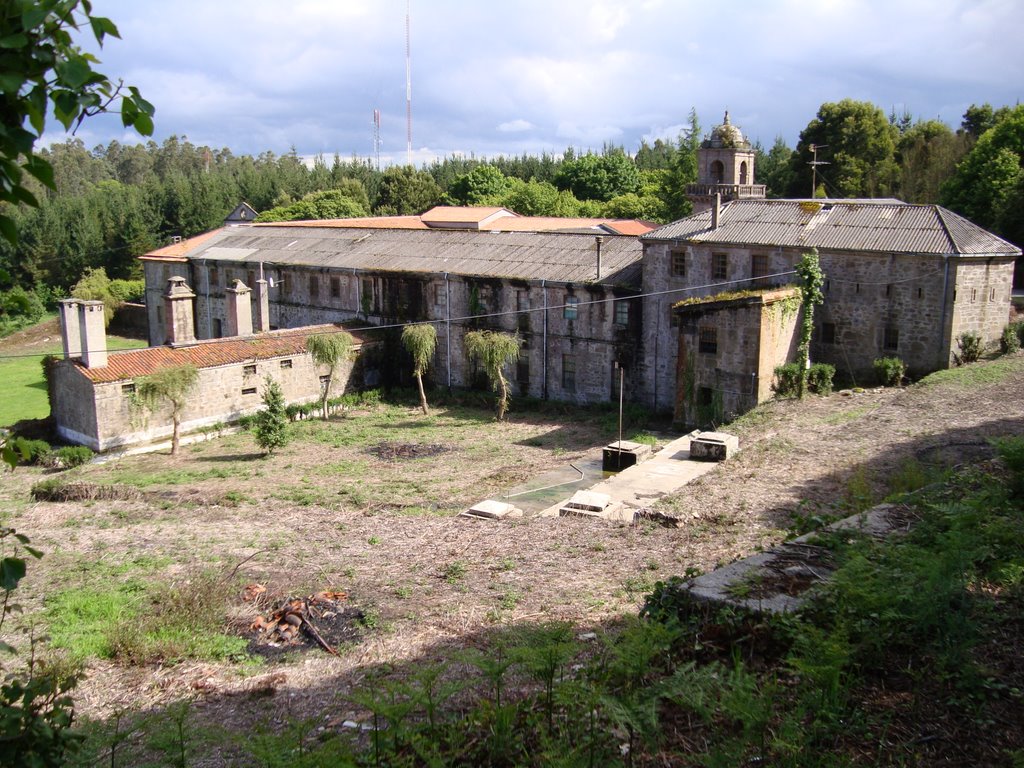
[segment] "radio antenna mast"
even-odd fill
[[[813,157],[812,161],[808,164],[812,167],[812,180],[811,199],[814,199],[816,195],[816,182],[817,166],[831,164],[826,161],[818,161],[817,156],[818,149],[825,149],[829,145],[821,145],[811,144],[809,147],[812,153]]]
[[[410,6],[411,0],[407,0],[406,27],[406,95],[407,129],[407,165],[413,166],[412,151],[412,115],[411,66],[410,23]]]

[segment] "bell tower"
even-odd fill
[[[751,144],[743,135],[739,128],[731,124],[728,111],[725,111],[723,123],[715,127],[698,149],[698,182],[687,186],[687,196],[693,204],[695,214],[712,208],[715,195],[720,195],[722,203],[738,199],[762,199],[766,197],[765,185],[754,184],[755,152]]]

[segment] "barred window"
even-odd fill
[[[671,256],[670,275],[676,277],[684,277],[686,274],[686,255],[685,250],[676,250],[671,252]]]
[[[340,298],[341,293],[340,282],[340,277],[332,277],[330,281],[330,289],[332,298]]]
[[[894,351],[898,349],[899,343],[899,329],[895,327],[890,326],[885,328],[884,333],[884,349],[890,351]]]
[[[709,354],[717,354],[717,328],[712,326],[701,326],[698,331],[698,349],[700,353]]]
[[[821,342],[825,344],[836,344],[836,327],[835,323],[827,322],[823,322],[821,328]]]
[[[569,392],[575,392],[576,388],[576,375],[575,356],[566,354],[562,356],[562,390]]]
[[[728,279],[728,265],[727,254],[712,254],[712,279],[717,280],[724,280]]]
[[[563,318],[567,320],[573,320],[577,319],[578,313],[578,307],[579,299],[574,296],[567,296],[565,300],[565,305],[563,311]]]
[[[310,275],[308,280],[309,292],[310,299],[314,299],[318,298],[319,290],[319,281],[317,275]]]
[[[257,372],[257,366],[254,364],[243,365],[243,375],[247,377],[250,376],[255,376]]]
[[[624,300],[614,302],[614,324],[620,326],[628,326],[630,310],[629,302]]]
[[[767,254],[753,254],[751,258],[751,278],[761,278],[769,274],[769,258]]]

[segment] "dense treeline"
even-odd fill
[[[56,190],[35,189],[41,207],[11,209],[21,234],[18,246],[0,242],[0,270],[9,273],[7,292],[15,285],[30,289],[46,286],[44,297],[67,290],[91,269],[102,268],[111,279],[138,276],[137,256],[178,236],[187,237],[217,227],[238,202],[246,200],[268,220],[421,213],[437,203],[502,205],[525,215],[604,216],[669,221],[690,213],[684,187],[697,179],[696,151],[703,135],[695,112],[691,112],[689,125],[677,141],[644,142],[632,156],[623,147],[605,146],[601,152],[491,158],[449,157],[421,169],[394,167],[381,170],[362,160],[319,157],[309,165],[295,153],[238,156],[173,137],[160,144],[125,145],[115,142],[89,150],[76,138],[42,151],[54,169]],[[870,103],[845,100],[822,105],[791,150],[780,137],[768,151],[758,145],[756,181],[767,184],[769,196],[808,197],[811,193],[811,145],[819,146],[816,195],[835,197],[896,197],[911,202],[941,202],[1016,242],[1024,242],[1024,107],[971,106],[956,131],[938,121],[886,113]],[[0,293],[0,315],[8,311]]]

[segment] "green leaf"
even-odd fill
[[[18,33],[1,38],[0,39],[0,48],[5,48],[9,49],[16,48],[25,48],[28,44],[28,39],[23,33]]]
[[[5,557],[0,562],[0,588],[10,592],[15,589],[20,581],[26,574],[26,565],[24,560],[20,558],[10,557]]]
[[[49,162],[40,157],[32,155],[24,165],[30,174],[50,189],[56,189],[53,169]]]
[[[9,93],[16,93],[20,88],[23,83],[23,77],[14,74],[3,72],[5,73],[0,73],[0,92]]]
[[[101,45],[105,36],[111,36],[116,38],[120,38],[117,28],[110,19],[103,17],[91,17],[90,22],[94,34],[97,40]]]
[[[63,90],[55,93],[52,97],[54,104],[54,114],[67,130],[79,113],[79,104],[77,95],[70,91]]]
[[[7,241],[13,245],[17,245],[18,237],[16,223],[9,217],[0,213],[0,232]],[[2,460],[7,463],[13,468],[17,465],[17,459],[13,452],[5,445],[2,450]]]
[[[31,31],[45,20],[48,10],[44,7],[34,4],[30,4],[22,13],[22,26],[24,30]]]
[[[83,55],[72,55],[62,62],[58,62],[55,69],[61,85],[70,89],[77,89],[82,87],[93,73],[88,61]]]
[[[147,115],[143,113],[139,113],[135,118],[132,125],[139,134],[146,136],[152,135],[154,128],[152,119]]]

